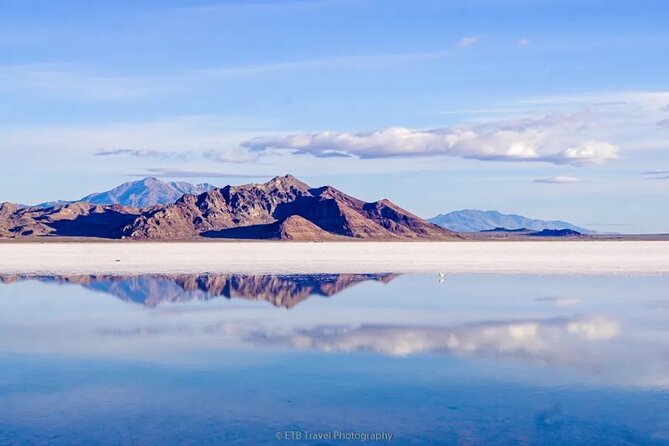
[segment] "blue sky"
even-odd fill
[[[410,2],[386,0],[117,1],[113,2],[0,0],[0,201],[34,202],[78,197],[145,175],[225,185],[264,180],[277,174],[291,173],[314,185],[329,183],[369,201],[386,197],[424,217],[462,208],[494,209],[542,218],[558,218],[609,232],[669,232],[669,132],[669,4],[662,1],[414,0]]]

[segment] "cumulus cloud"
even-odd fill
[[[523,47],[529,45],[529,39],[525,38],[521,38],[516,42],[516,46],[519,47]]]
[[[568,176],[566,175],[564,176],[559,175],[557,176],[537,179],[533,181],[537,183],[556,184],[566,184],[582,182],[582,179],[574,176]]]
[[[458,41],[457,46],[461,48],[465,48],[473,45],[479,42],[479,37],[475,36],[467,36],[463,37]]]
[[[329,131],[270,137],[258,137],[242,143],[243,147],[256,152],[279,149],[289,150],[296,154],[308,154],[316,157],[353,156],[365,159],[404,157],[449,156],[469,159],[503,161],[536,161],[574,165],[599,164],[618,157],[618,147],[611,143],[579,137],[586,131],[578,120],[571,116],[551,115],[536,119],[525,119],[423,130],[400,127],[392,127],[369,132],[358,133]]]
[[[554,156],[554,162],[560,164],[570,164],[574,165],[585,164],[600,164],[606,161],[618,158],[618,147],[607,142],[601,141],[586,141],[580,145],[568,148],[559,153]]]

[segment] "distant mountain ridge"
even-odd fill
[[[569,229],[584,234],[593,234],[595,231],[572,224],[568,222],[557,220],[550,221],[530,218],[515,214],[505,214],[492,210],[487,211],[468,209],[438,215],[427,220],[428,221],[456,232],[477,232],[502,228],[509,230],[515,230],[524,228],[535,231]]]
[[[199,195],[216,187],[208,183],[194,184],[186,182],[167,182],[154,177],[148,177],[141,180],[125,183],[106,191],[90,194],[78,200],[72,201],[61,200],[57,201],[40,203],[36,207],[46,208],[71,204],[77,202],[84,202],[99,205],[109,205],[118,204],[124,206],[138,208],[146,208],[158,205],[166,205],[174,202],[186,194]]]
[[[216,188],[197,194],[185,194],[168,204],[145,207],[126,206],[121,204],[104,205],[82,201],[48,208],[34,207],[23,208],[13,203],[0,203],[0,237],[12,238],[49,236],[90,237],[141,240],[186,240],[202,238],[259,239],[313,241],[344,239],[397,240],[408,239],[450,240],[462,238],[453,232],[420,218],[385,199],[368,203],[346,194],[330,186],[314,188],[287,174],[264,183]],[[125,184],[103,199],[146,204]],[[139,181],[140,191],[155,191],[156,179]],[[143,198],[155,200],[163,197],[154,194]]]

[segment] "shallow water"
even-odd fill
[[[103,276],[0,276],[0,444],[388,444],[428,444],[669,444],[669,277],[522,275],[414,275],[370,274],[280,275],[197,275]],[[384,438],[361,441],[365,433]],[[358,439],[337,438],[356,432]]]

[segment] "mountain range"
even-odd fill
[[[22,207],[13,203],[0,203],[0,237],[13,238],[49,236],[92,237],[139,240],[184,240],[206,238],[297,240],[310,241],[360,239],[387,240],[417,239],[448,240],[460,238],[456,233],[418,217],[385,199],[368,203],[346,194],[330,186],[314,188],[289,175],[274,178],[266,183],[210,188],[210,185],[195,185],[195,194],[183,194],[171,184],[152,178],[128,184],[98,195],[95,199],[120,202],[109,204],[92,203],[89,195],[84,201],[47,206]],[[158,199],[168,199],[166,184],[172,194],[179,194],[177,201],[156,205]],[[209,189],[200,193],[199,187]]]
[[[551,221],[530,218],[514,214],[504,214],[493,210],[485,211],[468,209],[438,215],[427,220],[433,223],[456,232],[477,232],[493,230],[500,228],[508,230],[515,230],[524,229],[534,231],[568,229],[583,234],[592,234],[596,232],[564,221],[555,220]]]
[[[37,204],[35,207],[47,208],[57,206],[71,204],[77,202],[84,202],[99,205],[109,205],[118,204],[130,207],[142,208],[173,203],[186,194],[199,195],[216,187],[208,183],[194,184],[186,182],[166,182],[154,177],[148,177],[141,180],[131,182],[127,182],[107,191],[90,194],[77,200],[69,201],[61,200]]]

